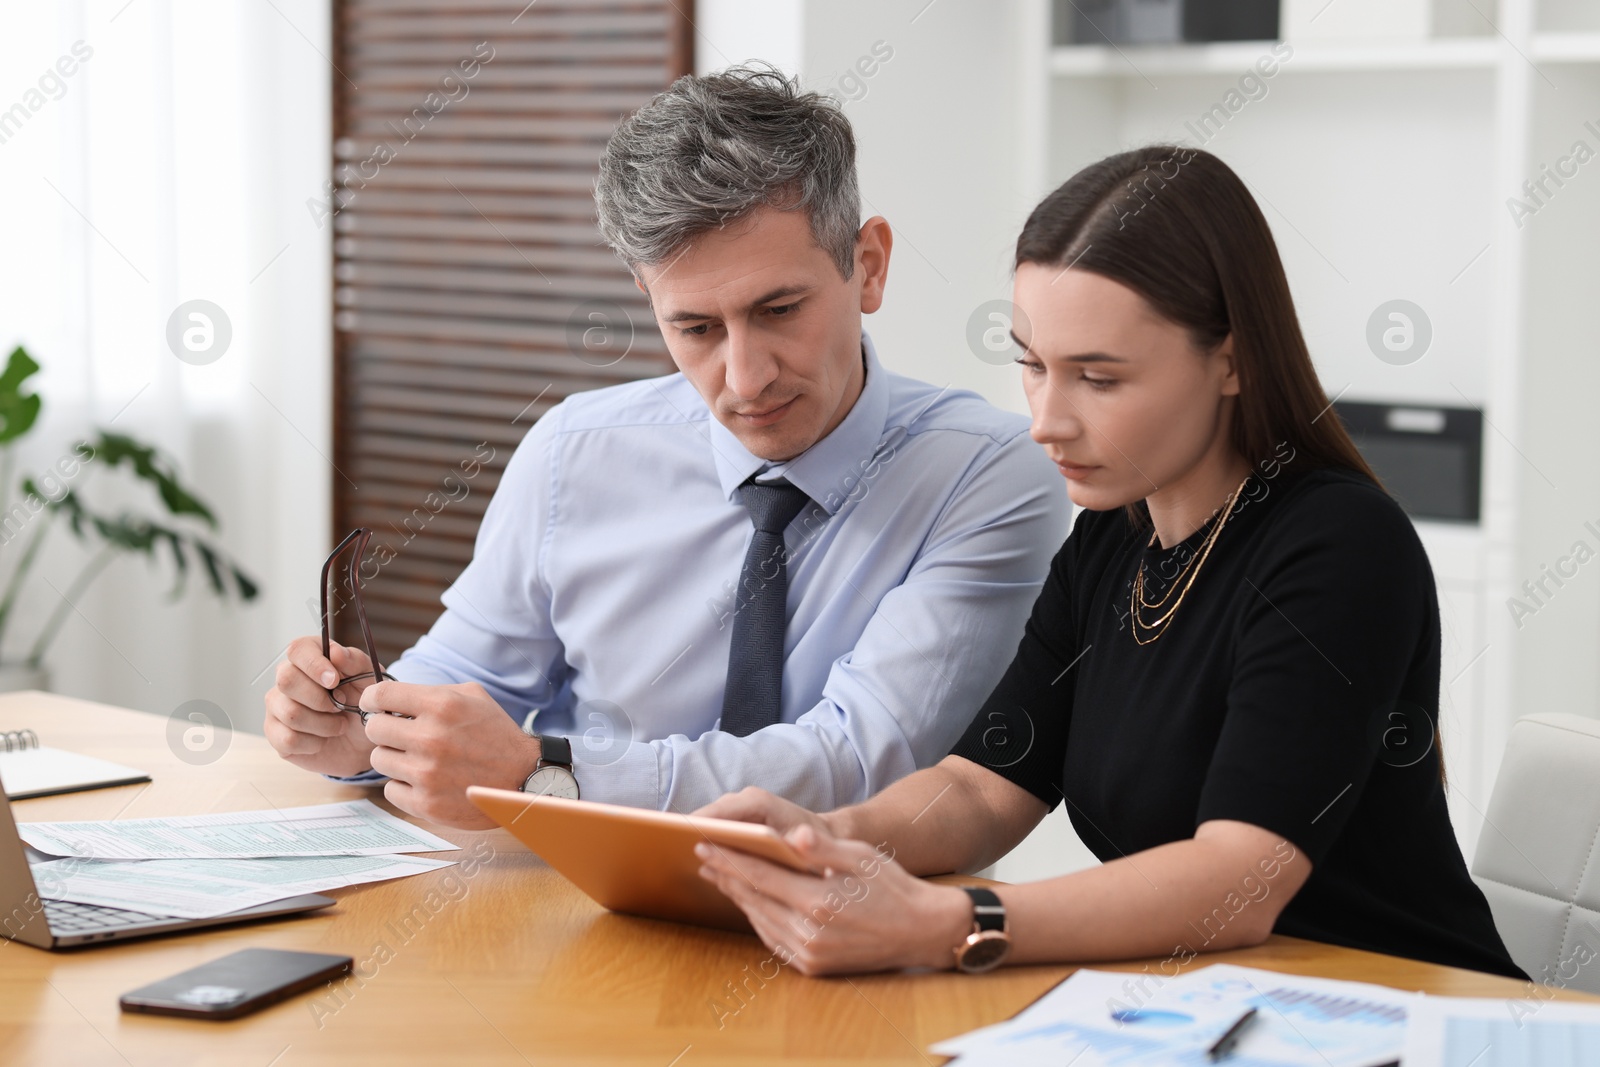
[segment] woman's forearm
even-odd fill
[[[1290,842],[1243,822],[1203,826],[1195,838],[1153,848],[1100,866],[1046,881],[995,887],[1006,907],[1014,946],[1009,962],[1064,962],[1164,956],[1186,959],[1199,952],[1257,944],[1270,933],[1281,910],[1305,882],[1311,864]]]
[[[1006,853],[1042,819],[1047,809],[1041,801],[990,771],[958,757],[948,757],[936,765],[903,778],[861,804],[838,809],[823,816],[834,835],[883,846],[906,871],[922,876],[982,869]]]

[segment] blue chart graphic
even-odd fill
[[[1335,1067],[1397,1058],[1406,1023],[1406,1011],[1396,1006],[1304,990],[1277,988],[1262,992],[1250,982],[1234,978],[1221,978],[1161,997],[1153,1005],[1118,1008],[1108,1013],[1103,1024],[1093,1021],[1058,1021],[1006,1034],[1001,1043],[1016,1049],[1021,1062],[1048,1051],[1069,1060],[1082,1055],[1081,1063],[1122,1067],[1145,1064],[1210,1066],[1206,1050],[1246,1007],[1258,1008],[1257,1018],[1229,1062],[1230,1067],[1281,1067],[1313,1061]],[[1599,1058],[1584,1062],[1594,1067]]]
[[[1274,989],[1261,996],[1260,1003],[1264,1010],[1269,1007],[1275,1008],[1281,1015],[1290,1019],[1303,1018],[1315,1023],[1341,1022],[1384,1029],[1404,1028],[1407,1013],[1401,1008],[1350,998],[1283,989]]]
[[[1189,1014],[1177,1012],[1146,1009],[1134,1009],[1125,1011],[1116,1011],[1110,1015],[1115,1022],[1137,1024],[1148,1027],[1176,1027],[1194,1024],[1197,1020]]]

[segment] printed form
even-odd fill
[[[18,823],[19,836],[36,850],[53,855],[105,860],[311,856],[367,856],[414,852],[454,851],[458,846],[391,815],[364,799],[341,803],[282,809],[233,812],[204,815],[107,821]]]
[[[241,859],[85,860],[73,857],[32,864],[39,897],[186,918],[210,917],[302,894],[414,875],[453,866],[455,862],[403,855],[380,856],[326,856]]]

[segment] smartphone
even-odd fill
[[[254,948],[244,949],[124,994],[119,1002],[123,1011],[219,1020],[235,1018],[351,972],[353,957],[283,950]]]

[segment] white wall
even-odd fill
[[[1017,21],[1024,7],[901,0],[865,5],[844,0],[810,0],[805,7],[804,77],[811,88],[839,93],[856,132],[864,215],[883,214],[896,237],[884,307],[866,323],[888,367],[927,381],[976,390],[1002,406],[1025,412],[1017,369],[981,362],[965,344],[967,319],[982,302],[1010,297],[1010,256],[1017,232],[1033,204],[1034,191],[1016,171],[1023,138],[1019,104]],[[869,78],[860,75],[862,63],[875,71]],[[879,62],[873,48],[891,57]]]
[[[1512,672],[1517,715],[1554,711],[1593,716],[1600,710],[1600,560],[1576,561],[1573,544],[1583,540],[1591,553],[1600,552],[1600,539],[1588,526],[1600,529],[1600,423],[1594,405],[1600,394],[1600,332],[1596,328],[1596,239],[1600,232],[1600,160],[1591,160],[1554,192],[1536,214],[1524,220],[1527,262],[1521,355],[1524,367],[1519,425],[1513,433],[1518,451],[1507,459],[1519,468],[1517,508],[1519,537],[1511,577],[1513,595],[1538,610],[1505,628],[1514,664]],[[1552,68],[1552,86],[1534,79],[1536,105],[1526,177],[1538,177],[1541,165],[1553,166],[1580,139],[1600,150],[1600,141],[1583,123],[1600,124],[1600,63]],[[1523,582],[1542,583],[1541,604],[1522,591]],[[1511,613],[1507,603],[1489,605],[1503,620]],[[1569,576],[1552,580],[1547,576],[1559,568]]]
[[[894,0],[865,5],[844,0],[793,0],[757,5],[730,0],[701,0],[696,17],[697,70],[705,72],[756,57],[801,75],[810,88],[837,93],[856,131],[864,216],[883,214],[896,234],[885,306],[865,323],[888,367],[932,382],[976,390],[1003,407],[1025,412],[1019,376],[1013,367],[995,367],[976,358],[963,341],[968,317],[984,300],[1010,297],[1010,251],[1022,222],[1040,194],[1037,175],[1017,166],[1028,150],[1035,118],[1018,110],[1030,96],[1021,91],[1033,50],[1019,47],[1019,36],[1042,7],[1031,2],[1003,5]],[[865,59],[874,73],[862,78],[857,64]]]
[[[694,8],[695,39],[694,46],[696,73],[702,75],[751,60],[766,61],[791,74],[798,72],[802,66],[803,0],[763,0],[758,4],[747,0],[696,0]]]

